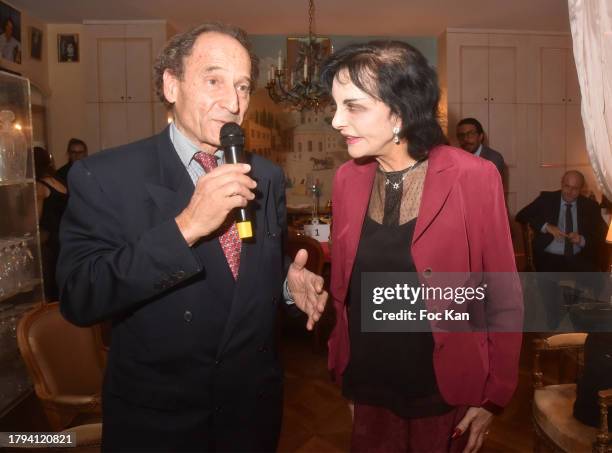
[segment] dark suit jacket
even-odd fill
[[[522,209],[516,216],[517,222],[529,224],[535,232],[533,247],[536,270],[546,247],[555,239],[552,234],[540,232],[542,227],[545,223],[557,225],[559,220],[561,197],[561,190],[552,192],[543,192],[531,203]],[[600,214],[599,206],[593,201],[583,196],[579,196],[577,200],[577,223],[578,231],[585,239],[585,246],[580,254],[583,260],[596,265],[597,252],[602,248],[605,238],[606,226]]]
[[[497,151],[483,145],[482,146],[482,150],[480,156],[481,157],[490,161],[495,165],[498,171],[502,177],[502,182],[503,180],[505,184],[505,180],[504,180],[506,165],[502,154]]]
[[[112,318],[112,338],[104,389],[105,395],[112,395],[137,407],[143,406],[171,413],[197,412],[201,416],[210,415],[212,436],[217,449],[252,450],[269,448],[277,439],[282,407],[282,375],[275,349],[274,327],[285,271],[281,244],[286,226],[284,179],[281,169],[255,154],[251,156],[251,175],[258,183],[256,198],[251,204],[255,219],[255,242],[243,243],[239,279],[234,281],[218,239],[204,239],[190,249],[180,233],[174,219],[187,204],[194,190],[193,184],[171,143],[167,129],[157,136],[99,153],[72,166],[69,178],[71,196],[61,227],[61,250],[57,273],[61,296],[61,311],[70,322],[83,326]]]
[[[69,162],[64,165],[57,170],[56,173],[55,177],[59,180],[64,184],[66,185],[67,183],[68,177],[68,173],[72,167],[73,163],[69,161]]]

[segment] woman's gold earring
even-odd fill
[[[393,128],[393,141],[395,144],[399,144],[400,142],[399,131],[400,133],[400,128],[396,126],[396,127]]]

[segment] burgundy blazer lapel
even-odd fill
[[[451,159],[450,153],[443,153],[444,146],[438,146],[430,151],[428,159],[428,167],[425,179],[420,207],[414,234],[413,239],[413,244],[420,238],[441,210],[449,194],[455,183],[458,176],[458,172]]]
[[[344,278],[347,283],[350,277],[355,259],[360,236],[368,205],[372,188],[377,165],[377,161],[372,161],[364,164],[355,164],[355,174],[351,176],[349,181],[350,187],[345,188],[347,206],[350,207],[345,211],[348,219],[344,219],[347,225],[346,238],[346,264],[344,268]]]

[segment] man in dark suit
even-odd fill
[[[550,273],[571,272],[598,272],[598,253],[603,247],[606,231],[606,225],[601,216],[597,203],[579,194],[585,183],[584,176],[579,171],[571,170],[562,175],[561,190],[552,192],[542,192],[536,199],[517,214],[515,219],[520,223],[529,224],[535,232],[533,243],[534,263],[537,271]],[[552,292],[547,292],[544,302],[547,306],[549,328],[556,328],[560,319],[559,300],[554,301],[546,299],[558,299],[558,295],[551,296]]]
[[[457,124],[456,135],[461,148],[470,153],[490,161],[495,165],[504,182],[506,164],[503,157],[499,152],[488,147],[483,144],[484,138],[484,131],[480,122],[474,118],[464,118]]]
[[[546,272],[597,272],[597,254],[603,245],[605,240],[606,226],[601,216],[597,203],[581,195],[580,192],[585,182],[584,177],[579,171],[571,170],[562,175],[561,190],[552,192],[543,192],[531,203],[520,211],[516,216],[517,222],[529,224],[535,231],[533,247],[536,270]]]
[[[174,122],[159,135],[97,154],[72,166],[69,178],[71,196],[61,229],[61,251],[58,268],[62,312],[69,321],[84,326],[108,319],[112,320],[112,337],[103,392],[103,451],[272,451],[276,448],[282,413],[282,372],[277,359],[274,327],[277,310],[289,297],[308,317],[309,330],[322,314],[327,297],[321,278],[304,269],[308,253],[301,250],[289,267],[283,256],[282,242],[286,226],[284,179],[281,169],[259,156],[250,155],[250,164],[226,164],[217,166],[220,128],[226,123],[243,121],[257,73],[257,57],[251,54],[245,33],[238,28],[217,24],[205,24],[171,39],[155,63],[155,84],[161,99],[172,107]],[[254,241],[239,241],[232,210],[248,203],[254,216]]]

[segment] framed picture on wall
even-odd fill
[[[0,1],[0,23],[2,28],[0,38],[0,58],[11,62],[21,64],[21,13],[4,2]]]
[[[79,62],[79,34],[58,34],[58,62]]]
[[[30,55],[32,59],[41,60],[42,56],[42,41],[43,37],[42,32],[40,29],[34,27],[30,27]]]

